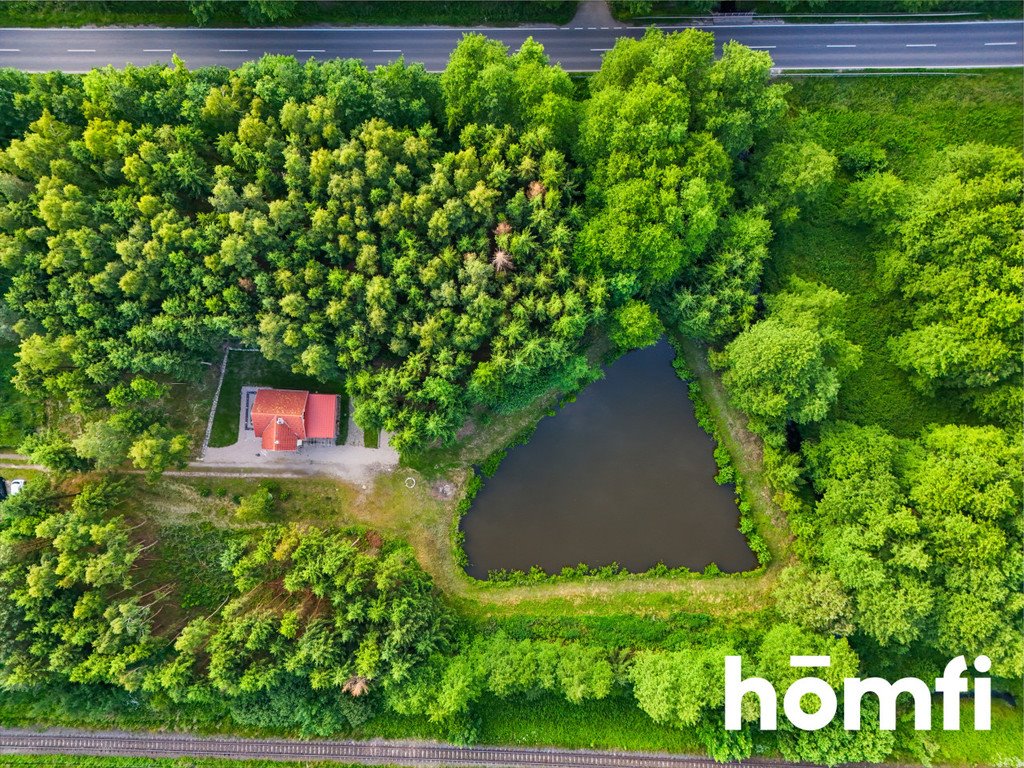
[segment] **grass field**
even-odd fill
[[[1024,80],[1020,71],[1000,71],[951,77],[884,76],[880,77],[794,79],[790,102],[810,137],[842,158],[852,145],[868,144],[885,149],[887,168],[909,181],[928,178],[936,154],[946,146],[976,141],[1020,147],[1024,111],[1020,94]],[[906,373],[891,363],[886,340],[901,329],[897,303],[877,288],[876,259],[888,244],[866,228],[847,225],[842,218],[842,205],[850,178],[842,174],[821,204],[804,212],[799,222],[776,233],[766,277],[766,289],[779,290],[791,274],[822,282],[847,294],[848,337],[863,348],[863,365],[843,385],[836,408],[837,417],[863,424],[878,424],[901,436],[917,435],[928,423],[973,423],[975,417],[954,398],[928,398],[912,387]]]
[[[253,25],[243,14],[244,2],[217,2],[206,25],[214,27],[249,26],[295,26],[307,24],[357,25],[362,24],[388,25],[430,24],[464,26],[533,22],[564,24],[574,16],[577,0],[491,2],[487,0],[380,0],[373,2],[349,2],[342,0],[299,0],[294,16]],[[88,25],[112,25],[199,26],[186,1],[175,0],[137,0],[133,2],[111,2],[107,0],[8,0],[0,4],[0,26],[73,27]]]
[[[261,354],[253,352],[231,351],[229,355],[223,383],[209,443],[210,447],[222,447],[234,444],[237,440],[241,404],[240,399],[241,387],[250,385],[280,388],[305,389],[315,392],[340,394],[343,398],[338,407],[341,414],[347,413],[348,405],[342,381],[322,382],[314,378],[293,373],[282,365],[266,360]]]

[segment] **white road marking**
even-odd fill
[[[905,47],[936,47],[936,44],[906,44]]]
[[[1016,41],[1011,41],[1009,42],[992,42],[984,43],[985,46],[994,46],[1017,45]]]
[[[400,49],[373,49],[372,53],[400,53],[403,51]]]
[[[67,49],[67,52],[72,53],[92,53],[96,52],[96,49]]]
[[[593,52],[607,52],[613,50],[609,48],[591,48],[590,51]]]
[[[248,49],[218,49],[220,53],[221,52],[248,52]]]
[[[20,49],[10,49],[4,48],[6,49],[0,49],[0,52],[20,52]]]
[[[143,52],[168,53],[172,52],[172,49],[143,49]]]
[[[827,44],[825,48],[853,48],[858,47],[854,44]]]
[[[774,45],[768,45],[764,46],[748,46],[752,49],[774,49],[777,47]]]
[[[325,49],[297,49],[297,53],[321,53],[325,52]]]

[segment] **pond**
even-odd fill
[[[650,347],[628,353],[608,367],[605,377],[588,387],[553,417],[544,418],[527,444],[511,449],[493,477],[487,479],[462,523],[470,575],[483,580],[491,570],[541,568],[550,573],[582,562],[595,567],[615,562],[630,572],[642,572],[660,562],[670,567],[685,566],[698,572],[713,561],[725,573],[754,569],[758,564],[739,528],[733,487],[716,485],[712,439],[698,426],[685,384],[676,375],[671,363],[675,352],[666,340]]]

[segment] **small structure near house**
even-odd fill
[[[257,390],[252,406],[250,416],[255,435],[262,440],[262,449],[270,451],[295,451],[306,442],[329,442],[332,446],[336,437],[338,399],[336,395],[317,394],[302,390],[283,390],[262,388]]]

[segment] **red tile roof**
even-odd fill
[[[297,438],[295,434],[284,421],[284,419],[279,417],[271,421],[267,428],[264,429],[262,435],[262,448],[265,450],[280,451],[285,450],[295,450],[297,447]]]
[[[309,392],[297,390],[258,389],[252,408],[252,414],[283,416],[292,416],[303,417]]]
[[[258,389],[251,410],[251,419],[256,436],[262,438],[262,447],[266,450],[295,450],[299,440],[314,438],[335,439],[338,402],[337,395],[311,394],[305,391],[293,390]]]
[[[337,395],[317,394],[310,394],[306,403],[305,419],[306,437],[310,439],[316,438],[329,439],[334,439],[336,435],[337,414],[338,400]]]
[[[306,435],[304,415],[308,392],[295,390],[258,389],[251,410],[251,418],[256,436],[260,438],[271,422],[282,417],[296,439],[304,439]]]

